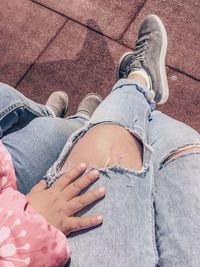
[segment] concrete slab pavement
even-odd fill
[[[132,21],[146,0],[124,0],[120,1],[116,0],[109,1],[95,0],[72,0],[74,1],[62,0],[57,1],[51,0],[34,0],[34,2],[39,3],[60,13],[64,15],[70,19],[72,19],[86,25],[88,20],[91,19],[96,23],[90,25],[91,28],[97,31],[101,30],[101,33],[110,37],[117,40],[123,33]],[[95,25],[98,24],[98,27]]]
[[[48,45],[52,38],[54,38],[57,32],[62,26],[66,19],[47,9],[26,0],[16,0],[14,1],[5,1],[1,2],[0,15],[0,81],[15,86],[17,83],[24,75],[30,66]]]
[[[49,93],[55,90],[66,90],[70,97],[70,113],[75,112],[77,106],[83,96],[90,92],[94,92],[98,93],[104,97],[109,93],[115,81],[115,67],[121,54],[123,54],[128,49],[111,40],[93,31],[88,28],[69,20],[52,43],[39,59],[18,87],[19,90],[38,101],[42,101],[44,103]],[[86,25],[94,24],[94,21],[89,20]],[[98,26],[96,23],[96,29]]]
[[[180,73],[173,70],[170,70],[168,74],[168,79],[170,91],[170,95],[169,99],[166,104],[157,107],[159,110],[176,119],[180,120],[185,123],[196,129],[200,134],[200,83],[197,81],[185,75]]]

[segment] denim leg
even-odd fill
[[[45,117],[43,116],[53,117],[53,116],[45,105],[39,104],[27,98],[22,94],[15,89],[6,84],[0,83],[0,138],[6,133],[15,131],[22,128],[26,125],[33,119],[37,117]]]
[[[122,79],[116,84],[110,94],[99,106],[94,113],[90,121],[72,135],[66,144],[62,153],[58,160],[48,172],[46,176],[49,186],[60,176],[59,171],[74,145],[86,132],[100,124],[113,124],[120,125],[125,128],[142,142],[144,151],[143,166],[140,171],[125,168],[117,164],[116,165],[99,169],[100,175],[98,180],[86,190],[90,190],[98,186],[105,186],[107,191],[106,197],[102,200],[86,208],[76,215],[88,215],[97,213],[101,213],[104,217],[104,221],[102,225],[93,229],[85,230],[70,235],[69,240],[72,252],[71,261],[66,265],[72,267],[81,267],[85,266],[90,267],[119,267],[123,266],[130,267],[142,267],[146,266],[151,267],[155,266],[157,261],[157,252],[155,248],[155,243],[153,201],[153,172],[151,156],[151,149],[147,142],[147,132],[151,110],[150,106],[154,107],[154,102],[150,101],[146,89],[137,83],[133,81]]]
[[[27,194],[34,185],[40,181],[52,164],[56,161],[60,154],[66,142],[70,135],[84,124],[86,120],[84,117],[77,117],[75,116],[67,119],[43,117],[36,118],[23,128],[15,132],[10,133],[5,135],[1,140],[11,155],[15,169],[17,180],[18,190],[24,194]]]
[[[200,146],[200,135],[193,129],[188,126],[165,115],[160,112],[156,111],[152,113],[152,120],[149,129],[149,143],[153,149],[153,154],[155,185],[155,212],[156,238],[157,248],[159,255],[159,261],[158,266],[165,267],[173,267],[171,266],[181,267],[185,266],[190,267],[200,266],[200,152],[196,151],[185,151],[181,156],[175,155],[181,149],[195,145]]]

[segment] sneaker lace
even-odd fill
[[[148,35],[143,35],[145,36],[141,36],[136,42],[135,49],[134,49],[132,58],[127,69],[127,73],[128,73],[135,67],[138,62],[138,60],[141,64],[144,63],[145,59],[146,50],[148,46],[148,41],[150,38],[150,36]]]

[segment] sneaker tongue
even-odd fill
[[[127,70],[127,76],[131,73],[129,72],[137,71],[142,69],[142,65],[140,61],[139,60],[135,60],[135,61],[131,63],[129,68]]]

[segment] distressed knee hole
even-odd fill
[[[72,167],[81,162],[85,162],[89,167],[94,167],[99,169],[104,168],[108,168],[116,166],[132,169],[139,171],[143,168],[143,146],[140,141],[127,130],[123,127],[118,125],[104,124],[93,128],[89,131],[76,143],[66,161],[65,166],[70,166]]]
[[[191,144],[193,145],[188,145],[181,148],[177,150],[170,153],[170,155],[169,155],[162,161],[161,166],[162,166],[169,163],[174,160],[182,156],[191,154],[192,153],[200,153],[200,144]]]

